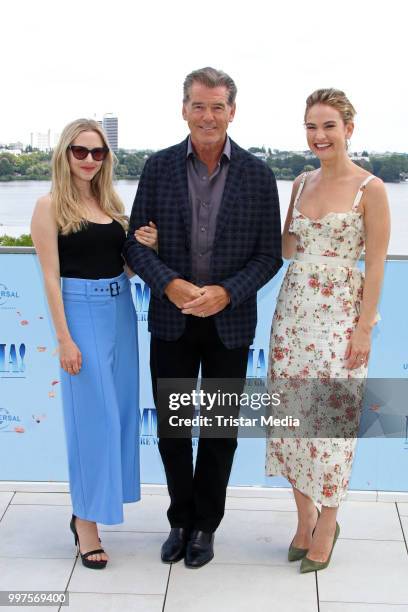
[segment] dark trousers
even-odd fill
[[[170,498],[170,506],[167,514],[171,526],[197,529],[208,532],[214,532],[224,516],[226,491],[237,444],[236,436],[228,437],[199,437],[195,470],[193,464],[192,436],[182,438],[162,437],[159,430],[159,449],[165,470]],[[220,340],[216,329],[213,317],[201,318],[190,315],[187,319],[185,333],[176,341],[164,341],[152,336],[150,360],[153,393],[158,414],[158,423],[170,413],[168,403],[159,401],[157,389],[159,379],[174,379],[178,391],[177,379],[197,379],[201,365],[201,379],[235,379],[235,391],[241,394],[245,381],[249,347],[227,349]]]

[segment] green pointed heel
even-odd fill
[[[339,535],[340,531],[340,526],[336,521],[336,529],[332,547],[328,558],[326,562],[320,562],[309,559],[305,556],[302,560],[300,568],[300,573],[306,573],[314,571],[318,571],[327,568],[330,562],[333,550]]]
[[[291,562],[298,561],[302,559],[307,555],[308,549],[305,549],[294,547],[292,543],[291,543],[289,547],[288,554],[288,561]],[[318,508],[316,508],[318,513],[318,519],[320,515],[320,512]],[[312,536],[314,532],[314,530],[313,529]]]

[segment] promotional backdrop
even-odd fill
[[[41,273],[36,255],[0,253],[0,480],[45,481],[67,481],[67,468],[62,414],[59,366],[55,339],[43,289]],[[406,321],[408,301],[408,260],[387,261],[384,285],[380,307],[381,320],[374,330],[369,378],[408,378],[408,327]],[[386,439],[359,439],[350,488],[360,490],[408,491],[408,440],[402,438]],[[164,475],[157,447],[155,410],[151,393],[149,365],[149,335],[147,331],[147,315],[150,289],[136,276],[132,281],[134,302],[138,319],[141,391],[140,395],[142,483],[165,483]],[[258,319],[257,334],[249,353],[247,376],[264,377],[266,373],[270,328],[277,295],[286,267],[258,293]],[[287,486],[287,481],[281,477],[266,478],[264,474],[265,439],[240,439],[229,484],[236,485]]]

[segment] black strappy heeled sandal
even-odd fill
[[[78,551],[81,557],[82,563],[85,567],[93,569],[101,569],[105,568],[107,564],[107,560],[89,560],[88,557],[97,554],[106,552],[101,548],[90,551],[86,553],[82,554],[80,550],[80,546],[79,537],[75,526],[76,516],[73,514],[70,523],[70,528],[73,534],[74,534],[75,544],[78,547]]]

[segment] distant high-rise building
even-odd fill
[[[38,149],[41,151],[50,151],[52,147],[51,144],[51,131],[50,129],[45,133],[31,133],[31,137],[30,142],[32,148]]]
[[[104,114],[102,125],[107,135],[110,147],[114,152],[118,152],[118,118],[111,113]]]

